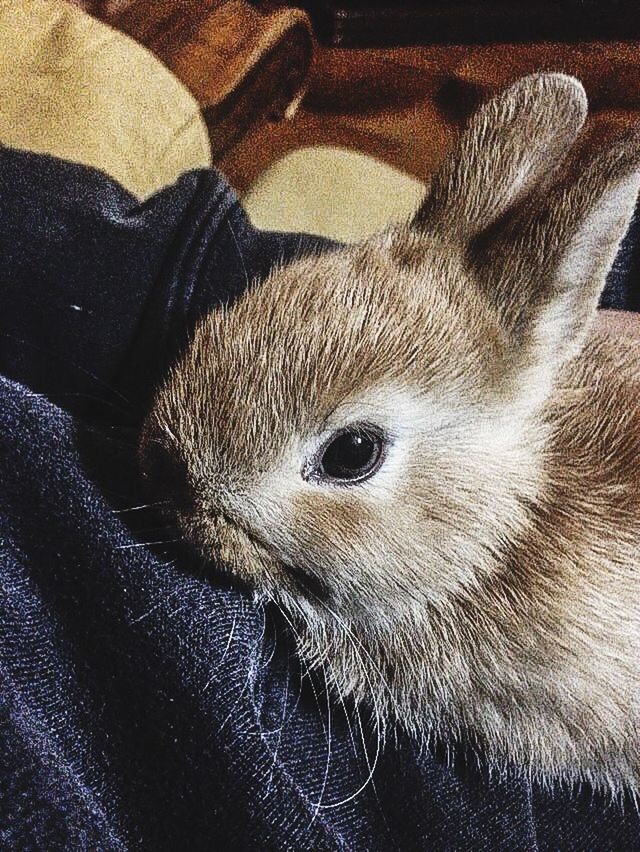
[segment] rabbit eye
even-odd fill
[[[339,430],[333,434],[320,451],[310,473],[312,478],[343,484],[352,484],[370,478],[378,469],[383,459],[384,443],[383,436],[376,428],[366,425],[357,425]]]

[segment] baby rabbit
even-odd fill
[[[141,434],[141,469],[172,503],[171,517],[206,560],[219,560],[262,598],[274,599],[293,622],[306,661],[326,667],[336,693],[369,703],[416,734],[466,738],[497,762],[521,765],[543,780],[588,781],[616,792],[640,790],[640,362],[632,336],[604,334],[593,319],[606,276],[631,219],[640,183],[640,134],[626,134],[593,156],[578,140],[588,106],[579,81],[558,73],[523,78],[479,110],[433,179],[413,220],[362,243],[281,267],[227,310],[214,311],[201,322],[187,351],[159,390]]]

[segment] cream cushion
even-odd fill
[[[258,227],[281,231],[302,231],[348,242],[360,240],[382,229],[389,223],[406,220],[417,208],[425,188],[422,182],[369,156],[348,149],[317,146],[296,150],[286,155],[261,175],[243,198],[243,203],[253,223]]]
[[[196,102],[178,80],[144,47],[62,0],[0,0],[0,142],[7,146],[49,154],[102,169],[141,198],[172,182],[185,170],[210,165],[208,134]]]

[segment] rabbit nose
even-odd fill
[[[195,505],[195,495],[186,464],[172,450],[153,440],[147,447],[143,455],[142,464],[142,472],[149,488],[156,495],[168,498],[178,509],[185,512],[192,511]]]

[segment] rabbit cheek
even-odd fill
[[[261,543],[223,514],[217,513],[198,514],[188,517],[184,516],[179,522],[187,540],[205,563],[214,564],[216,568],[229,573],[244,583],[255,589],[272,588],[281,582],[280,574],[282,570],[277,560]]]
[[[375,594],[370,578],[366,582],[367,552],[375,543],[380,544],[379,526],[380,520],[374,511],[353,495],[310,493],[298,494],[294,501],[289,535],[291,539],[283,549],[290,552],[291,559],[306,576],[317,577],[322,593],[311,595],[346,610],[362,609]],[[343,490],[338,487],[332,491]]]

